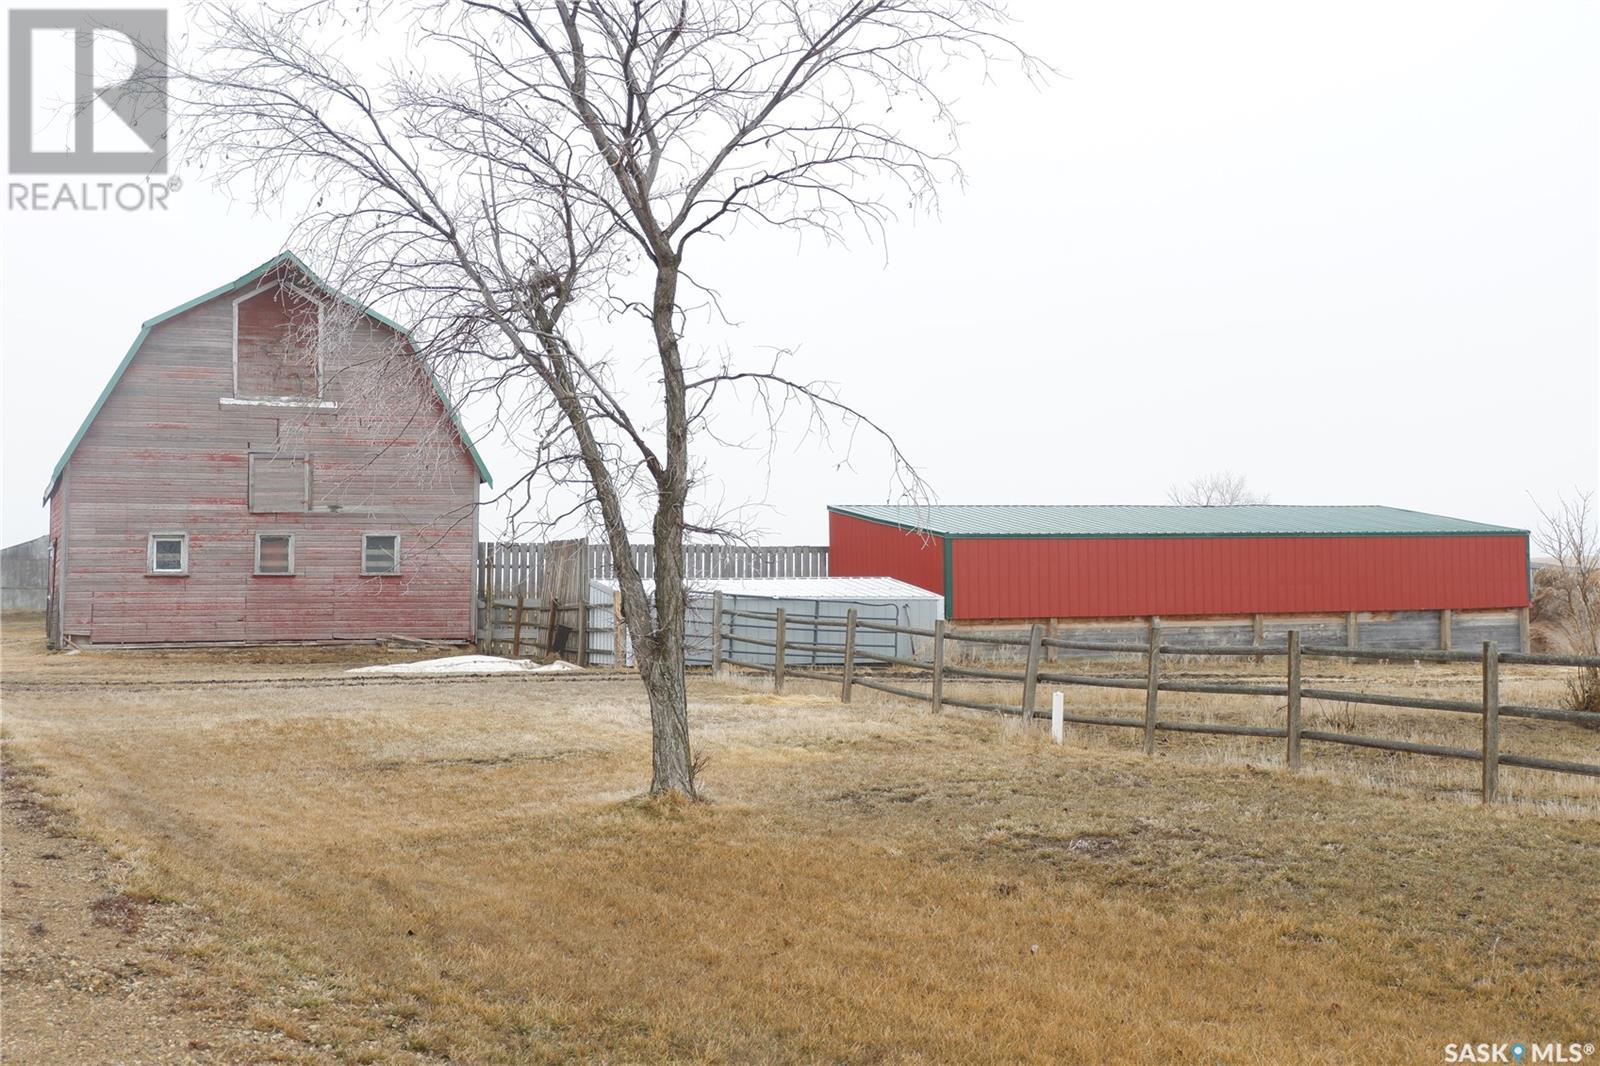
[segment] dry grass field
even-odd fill
[[[1205,1062],[1439,1062],[1448,1041],[1600,1041],[1600,795],[1589,781],[1504,770],[1512,801],[1486,810],[1469,801],[1476,767],[1307,746],[1311,773],[1283,774],[1277,745],[1166,735],[1154,760],[1135,752],[1136,737],[1076,729],[1063,748],[990,717],[867,697],[845,707],[820,684],[773,696],[752,683],[697,681],[692,706],[711,803],[688,807],[640,802],[649,739],[641,690],[625,676],[339,683],[355,652],[46,654],[32,629],[4,635],[4,737],[9,772],[109,852],[114,887],[129,910],[202,914],[169,954],[184,1011],[230,1021],[206,1045],[220,1061]],[[1600,732],[1544,724],[1537,739],[1542,754],[1595,758]],[[1418,726],[1419,715],[1308,707],[1309,713],[1362,716],[1361,730],[1471,728],[1470,722]],[[1272,708],[1224,698],[1184,712],[1266,717]],[[1415,683],[1445,689],[1458,682],[1427,671]],[[7,985],[29,981],[7,950]],[[1112,709],[1121,693],[1108,693],[1078,704]]]

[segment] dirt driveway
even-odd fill
[[[6,1063],[116,1063],[139,1064],[239,1061],[248,1046],[264,1051],[265,1034],[252,1034],[205,1007],[204,977],[190,951],[204,940],[203,918],[180,905],[143,902],[118,892],[119,865],[101,848],[74,835],[69,820],[40,800],[31,774],[0,761],[0,866],[4,879],[0,928],[3,932],[3,1036],[0,1053]]]

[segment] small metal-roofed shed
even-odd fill
[[[943,597],[895,578],[871,576],[803,578],[691,579],[685,618],[687,664],[708,666],[712,660],[711,614],[714,594],[720,593],[724,612],[737,612],[723,619],[723,659],[769,667],[774,663],[775,613],[780,606],[787,613],[786,640],[796,644],[843,645],[843,622],[852,608],[861,621],[930,631],[943,614]],[[619,587],[615,579],[596,579],[590,580],[590,655],[594,664],[615,663],[615,610]],[[858,651],[910,658],[928,651],[927,639],[862,627],[857,634]],[[839,665],[842,653],[793,647],[786,650],[785,665],[804,667]],[[632,665],[632,656],[625,632],[622,662]],[[653,592],[653,582],[645,582],[647,592]],[[834,620],[832,625],[812,619]]]
[[[1242,505],[1213,507],[1093,505],[843,505],[830,507],[830,569],[834,574],[886,573],[945,596],[947,618],[978,620],[1520,609],[1528,606],[1528,531],[1387,506]]]

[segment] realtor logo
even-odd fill
[[[162,174],[166,172],[168,111],[166,93],[167,11],[160,9],[28,9],[9,12],[9,163],[12,174]]]

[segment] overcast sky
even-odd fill
[[[967,187],[947,190],[941,214],[892,226],[886,247],[745,237],[716,247],[696,272],[720,290],[735,327],[689,340],[744,350],[793,347],[795,373],[839,382],[847,398],[892,429],[945,503],[1160,503],[1169,484],[1227,468],[1282,503],[1380,503],[1529,528],[1538,518],[1531,499],[1600,483],[1597,317],[1600,292],[1600,6],[1592,3],[1072,3],[1016,2],[1022,40],[1063,74],[1042,90],[1015,78],[966,95],[961,107]],[[282,249],[288,223],[227,202],[192,174],[167,214],[3,214],[3,541],[10,544],[46,530],[40,498],[51,469],[144,320],[238,275]],[[758,520],[770,542],[825,542],[825,504],[884,500],[889,476],[880,451],[863,446],[848,469],[805,441],[786,439],[771,473],[751,459],[719,462],[713,491],[727,501],[764,501]],[[497,479],[518,473],[512,452],[491,434],[480,446]]]

